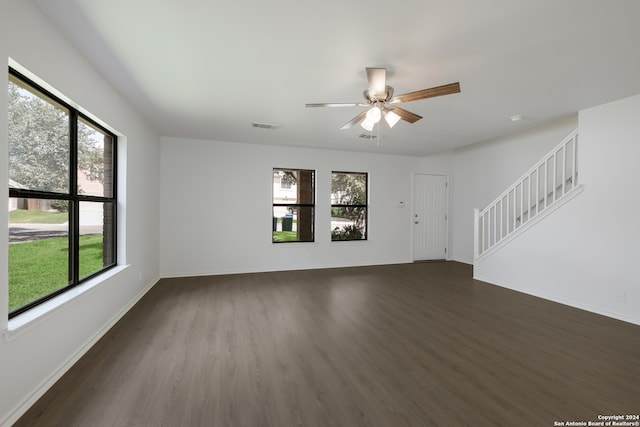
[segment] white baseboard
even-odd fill
[[[361,267],[387,265],[402,264],[408,264],[414,261],[402,258],[398,260],[388,260],[386,261],[342,264],[308,265],[297,267],[291,266],[283,268],[279,267],[271,268],[245,269],[245,268],[214,271],[195,272],[174,272],[170,273],[166,272],[160,276],[162,279],[211,276],[230,275],[243,274],[264,273],[290,271],[296,271],[339,268]]]

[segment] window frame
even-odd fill
[[[369,172],[340,171],[331,171],[331,179],[330,194],[333,194],[333,178],[334,174],[364,175],[365,179],[365,203],[353,204],[337,203],[331,203],[331,211],[334,208],[361,208],[365,210],[364,221],[364,229],[363,238],[358,239],[354,238],[348,239],[334,239],[333,234],[331,236],[331,242],[350,242],[367,241],[369,234],[369,211],[368,207],[369,195]],[[331,229],[331,233],[335,230]]]
[[[276,218],[274,215],[274,211],[276,207],[294,208],[311,208],[312,212],[310,221],[311,225],[311,240],[299,240],[277,241],[273,240],[273,232],[276,231],[272,229],[272,244],[293,243],[311,243],[315,242],[316,199],[316,191],[317,171],[313,169],[276,167],[272,167],[272,176],[277,171],[288,171],[311,172],[313,177],[312,187],[313,203],[278,203],[274,202],[275,197],[273,181],[272,177],[272,221]],[[292,187],[288,189],[284,189],[284,191],[292,191]],[[272,227],[276,226],[275,220],[272,225]]]
[[[118,140],[117,135],[72,105],[15,69],[8,66],[8,79],[10,75],[43,97],[61,105],[69,111],[69,154],[68,193],[9,187],[8,199],[15,198],[54,200],[64,200],[69,203],[68,236],[68,282],[66,286],[38,298],[9,312],[7,317],[10,319],[48,301],[113,268],[118,265],[117,250],[117,225],[118,200],[117,196],[118,180]],[[112,139],[111,180],[111,196],[102,196],[79,194],[78,189],[78,151],[77,128],[80,119]],[[106,246],[103,239],[103,251],[110,246],[110,253],[111,263],[88,275],[80,278],[80,206],[81,202],[92,202],[112,205],[110,228],[110,244]]]

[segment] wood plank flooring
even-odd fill
[[[472,280],[471,266],[453,262],[429,263],[236,275],[162,280],[17,422],[17,426],[447,426],[553,426],[555,421],[597,421],[598,414],[640,414],[640,327]]]

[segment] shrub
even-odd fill
[[[341,230],[338,226],[331,232],[332,240],[363,240],[363,234],[361,229],[354,225],[346,225]]]

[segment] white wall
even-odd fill
[[[0,57],[6,66],[10,57],[124,136],[120,141],[120,174],[128,179],[120,182],[119,235],[126,228],[126,238],[118,241],[119,261],[126,262],[129,266],[90,290],[68,301],[42,317],[16,329],[16,321],[7,324],[7,244],[0,245],[0,383],[0,425],[7,425],[16,420],[102,333],[151,285],[158,280],[158,248],[159,216],[157,212],[159,193],[159,139],[144,121],[100,76],[29,1],[12,1],[2,0],[0,18]],[[8,183],[7,152],[7,90],[0,90],[0,170],[0,174]],[[8,229],[0,226],[0,241],[8,242]],[[0,210],[0,223],[7,224],[7,210]],[[9,192],[5,185],[1,190],[6,198]]]
[[[473,209],[485,207],[521,176],[550,150],[578,127],[578,119],[576,115],[543,126],[475,144],[455,151],[453,158],[453,183],[450,190],[453,196],[452,209],[453,222],[452,227],[452,259],[470,264],[473,264]]]
[[[637,164],[640,157],[640,95],[579,112],[579,182],[584,185],[584,191],[575,198],[505,246],[476,265],[474,273],[476,278],[630,322],[640,324],[640,280],[637,273],[637,264],[640,259],[640,199],[637,187],[640,180],[640,169]]]
[[[170,138],[162,138],[161,219],[161,276],[181,276],[393,263],[411,262],[410,234],[411,230],[411,193],[413,172],[433,172],[425,160],[409,157],[233,143]],[[272,171],[273,167],[316,169],[316,219],[315,242],[276,244],[271,243]],[[330,188],[332,170],[369,172],[369,233],[367,242],[330,242]],[[398,207],[401,200],[405,202],[405,208]]]

